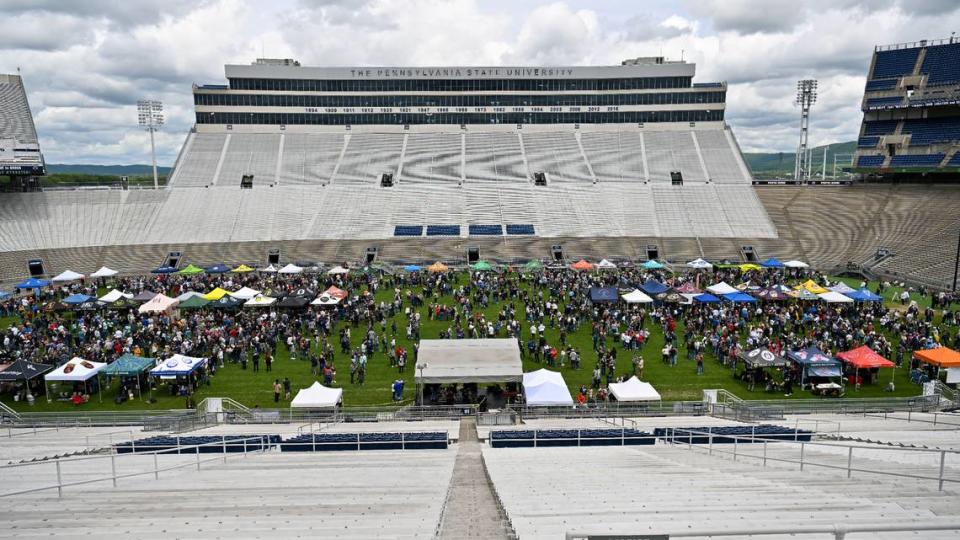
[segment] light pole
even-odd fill
[[[163,103],[157,100],[140,100],[137,102],[138,114],[138,122],[139,126],[149,132],[150,136],[153,174],[154,188],[158,190],[158,175],[155,148],[154,133],[164,124],[163,109]]]
[[[809,181],[812,155],[808,145],[808,138],[810,107],[816,102],[818,80],[807,79],[798,81],[795,103],[801,107],[800,139],[796,156],[794,179],[797,183],[803,183]]]
[[[423,370],[427,368],[428,364],[425,362],[419,363],[414,367],[419,371],[420,377],[420,381],[418,382],[419,390],[419,404],[421,408],[424,406],[423,397],[424,391],[423,374]]]

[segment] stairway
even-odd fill
[[[459,447],[438,536],[442,539],[478,538],[491,539],[507,539],[515,536],[511,531],[499,508],[481,456],[481,446],[477,438],[475,418],[464,417],[460,423]]]

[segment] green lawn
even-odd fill
[[[782,394],[747,390],[746,386],[733,378],[731,370],[721,365],[708,354],[704,374],[697,376],[694,361],[687,359],[681,338],[677,367],[662,364],[659,352],[663,345],[663,336],[658,327],[650,326],[652,334],[643,351],[645,362],[644,380],[651,382],[666,400],[700,400],[703,389],[718,388],[725,389],[744,399],[784,399]],[[295,396],[297,389],[313,384],[308,361],[290,359],[286,348],[281,344],[271,373],[266,373],[262,364],[260,373],[230,363],[218,370],[209,387],[202,387],[193,399],[197,402],[208,396],[229,397],[249,406],[274,407],[272,387],[275,378],[290,377]],[[406,373],[400,374],[388,364],[387,355],[378,351],[369,362],[364,386],[349,384],[349,360],[339,353],[338,343],[334,340],[337,351],[336,362],[339,373],[334,385],[344,389],[344,405],[350,406],[392,405],[391,383],[400,377],[406,381],[405,403],[412,402],[415,390],[413,360],[408,361]],[[34,406],[9,402],[9,396],[3,396],[4,402],[17,408],[35,411],[160,409],[185,408],[185,398],[168,396],[164,385],[154,395],[158,401],[152,405],[142,400],[134,400],[118,406],[113,403],[115,388],[105,390],[102,404],[94,398],[90,403],[78,407],[62,402],[48,403],[41,397]],[[593,350],[588,322],[567,339],[583,356],[582,370],[574,370],[568,365],[561,370],[574,396],[581,385],[590,385],[593,367],[597,358]],[[907,368],[895,369],[896,396],[918,395],[921,388],[910,383]],[[881,390],[890,377],[890,370],[881,370],[881,383],[854,391],[848,388],[847,397],[866,397],[891,396]],[[431,321],[426,316],[426,308],[421,308],[422,319],[421,334],[423,338],[436,338],[450,323],[443,321]],[[632,370],[631,361],[634,351],[624,351],[619,345],[616,374],[627,374]],[[397,343],[412,352],[413,344],[405,338],[405,318],[401,315],[396,318],[398,328]],[[548,328],[546,333],[549,344],[559,344],[559,330]],[[546,367],[526,358],[523,363],[525,372]],[[500,305],[493,303],[484,311],[489,321],[499,311]],[[377,300],[391,301],[392,291],[384,288],[377,293]],[[354,346],[359,346],[364,327],[352,333]],[[793,398],[810,398],[812,394],[795,390]],[[859,286],[858,279],[845,280],[852,286]],[[0,327],[5,328],[12,320],[0,320]],[[884,294],[887,299],[900,291],[892,290]],[[289,402],[281,398],[280,406],[285,407]],[[525,342],[529,334],[526,329],[523,336]],[[682,338],[682,327],[677,334]]]

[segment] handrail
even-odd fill
[[[4,421],[7,416],[15,420],[19,420],[22,415],[1,401],[0,402],[0,422]]]
[[[799,525],[791,527],[750,527],[723,530],[703,528],[699,529],[666,529],[652,533],[648,532],[633,534],[627,532],[613,535],[608,531],[592,533],[585,529],[578,531],[568,531],[565,536],[566,540],[584,540],[610,538],[616,538],[624,540],[658,537],[667,538],[700,537],[751,536],[813,534],[832,534],[836,540],[843,540],[847,534],[866,533],[960,530],[960,521],[948,521],[933,523],[929,521],[904,523],[901,519],[891,523],[862,525],[837,523],[832,525]]]

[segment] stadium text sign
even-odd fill
[[[352,78],[448,78],[453,77],[482,78],[536,78],[569,77],[575,73],[573,68],[537,68],[518,67],[514,68],[387,68],[349,69]]]

